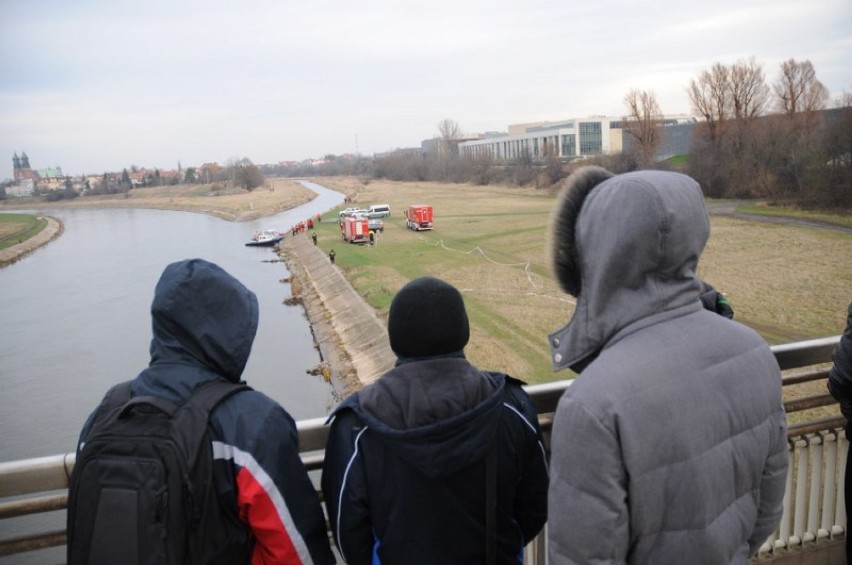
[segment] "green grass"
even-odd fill
[[[547,241],[554,194],[541,190],[432,183],[399,183],[373,180],[349,194],[357,199],[353,205],[365,207],[374,202],[389,202],[392,212],[374,247],[343,242],[337,222],[337,210],[327,212],[316,230],[322,250],[336,249],[336,262],[359,293],[384,317],[396,292],[408,281],[426,274],[440,277],[462,290],[473,332],[465,354],[480,367],[501,370],[528,382],[544,382],[570,376],[551,371],[547,334],[567,323],[573,312],[573,300],[560,289],[551,272]],[[712,216],[712,234],[699,266],[699,275],[727,294],[733,305],[736,320],[751,327],[772,344],[836,335],[843,330],[852,277],[852,235],[822,230]],[[404,228],[403,209],[410,203],[432,204],[435,212],[435,230],[416,232]],[[318,183],[334,187],[333,180],[318,179]]]
[[[666,163],[674,167],[685,167],[689,162],[689,155],[675,155],[666,160]]]
[[[46,227],[48,222],[45,218],[29,214],[12,214],[0,213],[0,249],[4,249],[23,242],[37,234]]]

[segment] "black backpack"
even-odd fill
[[[232,555],[235,550],[228,542],[228,518],[220,511],[212,476],[212,449],[208,431],[208,414],[219,402],[249,386],[216,379],[201,386],[185,404],[179,407],[157,396],[137,396],[130,399],[130,381],[115,386],[105,395],[84,445],[80,450],[70,481],[67,521],[68,547],[68,564],[139,564],[246,563],[247,555]]]

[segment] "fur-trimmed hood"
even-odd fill
[[[569,324],[549,335],[554,371],[570,367],[576,371],[582,370],[619,331],[636,322],[664,312],[691,305],[697,310],[701,308],[696,271],[698,260],[709,236],[709,220],[700,185],[690,177],[677,173],[658,171],[641,171],[614,176],[600,167],[587,167],[575,172],[562,189],[552,220],[550,247],[554,271],[563,289],[578,298],[574,314]]]

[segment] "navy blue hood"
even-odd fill
[[[193,259],[172,263],[166,267],[156,287],[151,309],[153,334],[150,348],[151,366],[163,363],[177,363],[199,365],[234,382],[239,381],[248,359],[258,326],[258,303],[255,294],[217,265],[201,259]]]

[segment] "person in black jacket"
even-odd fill
[[[299,456],[296,425],[291,416],[275,401],[258,391],[248,390],[234,394],[219,404],[210,414],[209,427],[213,457],[213,480],[220,504],[214,511],[223,512],[231,526],[226,539],[216,540],[223,555],[240,554],[243,558],[228,563],[299,564],[330,564],[334,562],[319,498]],[[238,383],[249,357],[258,326],[259,313],[256,295],[218,265],[200,259],[176,261],[165,268],[157,284],[151,307],[153,336],[150,346],[150,363],[131,383],[131,396],[158,396],[178,406],[184,404],[194,391],[213,380],[222,379]],[[80,435],[78,454],[83,450],[98,410],[89,417]]]
[[[842,413],[847,419],[846,434],[848,438],[852,437],[852,388],[852,303],[849,303],[847,313],[847,323],[846,328],[832,354],[833,364],[829,374],[828,387],[831,395],[839,401]],[[845,477],[845,503],[847,516],[852,509],[852,468],[852,448],[847,453]],[[847,532],[846,541],[847,559],[852,559],[852,537]]]
[[[519,381],[504,374],[479,370],[465,359],[463,350],[469,339],[469,325],[462,297],[456,288],[437,278],[423,277],[406,284],[392,300],[388,322],[389,344],[398,357],[395,367],[378,380],[345,400],[332,415],[321,484],[332,528],[341,555],[348,563],[416,564],[522,563],[524,545],[533,539],[545,523],[548,482],[546,457],[535,408]]]
[[[699,279],[700,289],[700,297],[702,304],[705,309],[716,313],[729,319],[733,319],[734,313],[732,306],[725,296],[711,285]]]

